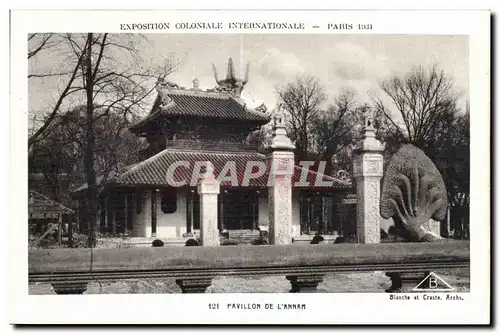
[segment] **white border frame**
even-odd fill
[[[37,31],[96,31],[119,32],[116,22],[165,20],[171,13],[155,11],[89,12],[48,12],[23,11],[11,13],[11,134],[10,141],[12,186],[10,190],[11,216],[9,222],[10,256],[10,314],[9,321],[15,323],[40,323],[56,321],[60,323],[194,323],[252,323],[256,324],[273,323],[289,324],[291,319],[296,323],[325,324],[418,323],[422,321],[421,312],[426,311],[425,323],[489,323],[490,228],[489,187],[489,151],[490,69],[490,24],[488,12],[429,11],[419,12],[376,11],[376,15],[369,11],[316,11],[308,17],[299,11],[277,12],[244,11],[220,12],[202,12],[205,21],[210,14],[225,19],[235,20],[235,15],[247,21],[253,16],[263,19],[268,14],[270,19],[283,14],[304,22],[332,20],[338,16],[344,21],[351,16],[360,21],[370,20],[377,27],[370,33],[453,34],[466,34],[470,36],[470,54],[471,156],[471,215],[474,219],[471,229],[471,293],[463,294],[465,301],[414,302],[390,301],[387,294],[318,294],[308,295],[294,294],[130,295],[40,296],[27,295],[27,229],[21,222],[26,218],[27,160],[24,153],[27,141],[27,87],[25,78],[27,73],[26,48],[26,33]],[[224,310],[214,313],[207,310],[208,302],[235,302],[248,303],[269,301],[284,303],[305,302],[309,305],[306,313],[302,311],[249,313]],[[191,12],[183,11],[172,16],[179,20]],[[135,307],[133,313],[128,310],[131,305],[144,307]],[[110,315],[109,309],[116,310]],[[194,321],[192,314],[198,315]]]

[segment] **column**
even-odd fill
[[[128,193],[125,193],[124,204],[124,233],[127,234],[129,229],[129,197]]]
[[[192,196],[191,191],[189,188],[186,193],[186,234],[187,234],[191,233],[192,229],[191,225],[192,223],[192,205],[191,201]]]
[[[158,189],[153,189],[151,195],[151,235],[152,237],[156,237],[157,231],[157,197]]]
[[[71,248],[73,247],[73,221],[74,217],[72,215],[68,223],[68,231],[67,229],[68,237],[68,247]]]
[[[103,225],[105,228],[105,230],[108,226],[108,211],[110,206],[108,202],[109,202],[109,194],[106,194],[104,200],[104,209],[103,207],[104,213],[104,220]]]
[[[218,197],[220,190],[219,182],[215,178],[213,174],[211,174],[201,179],[198,185],[198,191],[200,203],[200,237],[202,246],[216,246],[220,245],[219,233],[217,223],[218,225]]]
[[[190,196],[190,233],[192,233],[194,237],[194,215],[195,202],[197,194],[194,190],[191,190]]]
[[[373,117],[369,109],[365,115],[364,138],[358,142],[354,150],[353,173],[356,181],[357,199],[357,211],[356,215],[357,219],[357,237],[359,243],[380,243],[380,181],[383,174],[383,157],[381,153],[384,149],[383,145],[375,138],[375,129],[373,125]]]
[[[322,193],[320,193],[320,197],[321,213],[321,219],[318,225],[318,232],[321,234],[325,234],[326,232],[326,226],[325,211],[325,207],[324,194]]]
[[[291,182],[294,171],[294,155],[293,151],[295,147],[292,143],[286,132],[284,115],[279,108],[274,117],[273,138],[270,153],[266,156],[269,174],[268,186],[269,222],[269,240],[270,244],[288,244],[292,243],[292,186]]]
[[[112,235],[116,237],[117,229],[116,215],[117,209],[118,204],[117,206],[118,195],[116,194],[114,194],[112,204]]]
[[[62,244],[62,226],[63,228],[62,221],[62,216],[60,213],[58,216],[58,243],[60,247]]]
[[[223,193],[224,195],[223,191],[218,198],[218,227],[219,231],[223,231],[224,230],[224,226],[223,219],[224,218],[223,211]]]
[[[256,192],[252,191],[251,195],[252,205],[252,228],[253,230],[257,230],[258,228],[258,195]]]

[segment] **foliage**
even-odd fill
[[[296,154],[301,158],[306,158],[311,148],[312,134],[310,130],[312,125],[316,120],[321,112],[321,108],[326,100],[326,95],[323,88],[315,77],[307,76],[298,76],[295,81],[276,88],[280,105],[285,111],[289,117],[287,121],[288,134],[293,142],[294,140],[296,147]]]
[[[392,103],[390,108],[379,97],[374,100],[375,106],[391,124],[393,133],[401,140],[409,142],[421,148],[425,148],[426,143],[433,139],[436,131],[450,113],[456,112],[458,95],[454,92],[451,79],[441,70],[434,66],[429,69],[418,67],[414,68],[404,76],[393,76],[381,82],[380,86]]]
[[[73,248],[87,248],[88,244],[88,235],[82,234],[73,234]]]
[[[96,152],[99,148],[97,144],[99,140],[96,134],[96,126],[101,118],[106,118],[113,112],[127,120],[139,111],[144,112],[144,108],[149,105],[148,99],[154,92],[157,85],[169,74],[174,70],[177,64],[167,57],[164,63],[158,68],[143,69],[140,54],[139,42],[142,36],[136,35],[97,33],[76,34],[69,33],[59,35],[63,45],[61,57],[65,58],[62,62],[61,75],[64,88],[61,92],[54,106],[44,118],[43,123],[39,128],[35,130],[28,143],[30,147],[51,133],[48,129],[58,114],[63,104],[69,105],[69,95],[77,105],[83,105],[85,109],[77,116],[82,118],[82,138],[77,137],[73,145],[80,145],[83,152],[83,169],[86,183],[85,200],[85,211],[81,219],[90,227],[89,245],[95,245],[95,225],[98,208],[98,194],[96,162]],[[33,53],[27,57],[32,57]]]
[[[320,235],[315,235],[310,243],[311,244],[319,244],[323,242],[324,241],[324,237]]]
[[[423,150],[426,155],[434,162],[443,177],[451,206],[452,222],[460,234],[468,230],[470,170],[470,115],[468,102],[465,111],[458,108],[457,103],[459,96],[455,91],[451,79],[441,70],[436,65],[428,69],[421,67],[415,68],[404,76],[394,76],[381,82],[381,87],[391,102],[391,106],[387,105],[379,98],[374,99],[374,105],[377,111],[383,115],[387,126],[385,137],[387,154],[392,154],[403,144],[410,143]]]
[[[259,232],[259,236],[257,239],[253,240],[252,245],[268,245],[269,243],[269,236],[268,231],[260,230]]]
[[[85,120],[80,114],[85,110],[85,106],[81,106],[57,117],[48,129],[49,133],[45,138],[33,145],[29,155],[29,169],[31,173],[43,172],[44,184],[55,199],[65,202],[69,202],[69,191],[85,183],[84,150],[86,145],[85,126]],[[94,124],[94,131],[96,140],[95,147],[95,163],[96,173],[102,176],[106,179],[122,170],[126,166],[137,162],[137,153],[143,146],[143,142],[125,129],[133,122],[111,111],[108,116],[99,118]],[[97,107],[96,114],[101,110]]]
[[[198,240],[194,239],[190,239],[186,241],[185,246],[200,246],[201,244]]]
[[[162,247],[164,246],[164,242],[163,241],[159,239],[155,239],[152,243],[152,247]]]
[[[287,116],[287,133],[295,143],[296,147],[295,153],[298,160],[305,159],[309,160],[326,161],[326,173],[328,174],[335,168],[334,164],[337,154],[352,144],[356,132],[354,126],[356,106],[354,92],[346,88],[335,96],[332,104],[327,104],[328,98],[321,83],[315,78],[310,76],[298,76],[293,82],[276,87],[280,105],[284,110]]]
[[[238,242],[234,241],[235,240],[226,239],[222,239],[220,242],[221,246],[227,246],[234,245],[238,245]]]

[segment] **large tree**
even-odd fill
[[[36,183],[31,185],[37,188],[41,186],[40,191],[61,202],[68,203],[70,199],[69,195],[72,190],[86,182],[83,158],[86,145],[85,128],[86,122],[84,114],[87,106],[80,106],[57,116],[48,129],[48,133],[43,140],[38,141],[33,145],[29,155],[29,171],[35,176],[43,176],[43,181],[42,185]],[[97,118],[94,124],[94,130],[96,142],[95,147],[95,164],[96,174],[106,179],[114,174],[121,172],[124,167],[137,162],[137,152],[145,148],[145,144],[136,136],[126,130],[133,122],[112,111],[109,116]],[[99,106],[94,111],[99,114]]]
[[[374,99],[375,108],[380,112],[391,125],[393,134],[399,141],[411,143],[424,150],[435,136],[436,130],[450,114],[454,114],[457,110],[458,94],[454,91],[452,80],[441,70],[436,66],[427,69],[420,66],[413,69],[404,76],[396,75],[382,81],[380,85],[385,95],[385,100],[378,97]]]
[[[179,64],[171,55],[166,57],[163,63],[153,68],[144,68],[142,64],[141,49],[138,45],[144,37],[137,35],[113,34],[101,33],[97,34],[89,33],[85,34],[68,34],[60,35],[64,45],[61,61],[64,61],[61,71],[63,76],[70,76],[60,78],[63,88],[53,106],[45,116],[42,125],[34,133],[29,142],[30,146],[47,135],[47,130],[60,111],[63,104],[72,102],[85,106],[85,110],[82,114],[84,121],[83,130],[83,162],[87,185],[85,219],[91,231],[89,243],[93,244],[95,240],[95,222],[97,214],[97,189],[95,159],[96,141],[95,124],[101,118],[106,118],[112,113],[118,114],[124,118],[129,118],[145,109],[149,102],[148,98],[154,93],[156,85],[175,69]],[[72,99],[67,99],[70,94]]]
[[[326,162],[326,173],[335,173],[337,169],[346,167],[344,161],[337,159],[341,152],[344,152],[351,147],[356,133],[356,115],[357,107],[354,97],[354,93],[350,90],[344,90],[334,99],[334,103],[330,105],[315,118],[312,122],[313,143],[316,159],[321,160]]]
[[[455,232],[457,237],[464,238],[468,238],[469,220],[470,180],[470,115],[467,107],[466,113],[458,113],[450,116],[446,126],[440,129],[434,141],[434,149],[428,149],[429,155],[441,172],[446,185],[451,207],[451,227]]]
[[[296,147],[296,155],[301,159],[308,159],[310,151],[313,133],[311,129],[322,111],[322,107],[326,101],[326,95],[323,88],[317,79],[311,76],[298,76],[294,81],[284,85],[278,86],[276,89],[278,96],[278,102],[284,110],[288,116],[287,121],[288,134],[295,143]]]
[[[386,135],[386,140],[391,143],[397,143],[389,148],[391,152],[398,148],[396,144],[411,143],[420,148],[433,160],[442,174],[445,182],[453,213],[452,217],[460,230],[459,234],[464,235],[463,231],[468,229],[468,216],[470,171],[469,167],[470,155],[469,149],[470,131],[468,104],[463,112],[458,106],[459,96],[455,91],[452,80],[441,70],[434,66],[427,69],[420,67],[415,68],[404,76],[394,76],[381,82],[381,87],[384,92],[389,103],[385,102],[380,97],[375,99],[374,106],[387,122],[388,128]]]

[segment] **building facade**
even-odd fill
[[[200,201],[197,186],[201,175],[209,171],[221,182],[217,203],[218,230],[230,233],[240,233],[244,231],[258,235],[258,231],[267,229],[269,208],[268,198],[269,180],[272,175],[264,153],[247,144],[247,139],[250,134],[273,120],[265,107],[250,110],[240,96],[248,78],[248,70],[244,80],[234,77],[234,69],[230,58],[226,78],[220,81],[215,70],[216,88],[201,91],[195,78],[190,90],[169,82],[161,83],[150,114],[129,129],[136,135],[145,138],[148,144],[148,148],[139,153],[141,162],[128,167],[125,172],[115,176],[103,185],[100,197],[99,230],[113,234],[126,233],[134,237],[169,239],[174,238],[186,238],[198,233],[200,228]],[[353,190],[350,180],[325,175],[296,164],[291,172],[292,192],[292,236],[298,239],[304,235],[341,233],[342,223],[336,214],[341,197]],[[83,199],[84,186],[75,191],[75,197]],[[80,200],[80,211],[84,210],[84,201]]]

